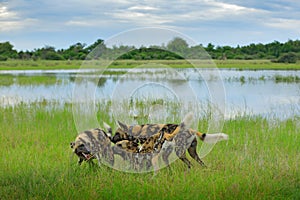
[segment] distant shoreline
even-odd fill
[[[10,60],[6,61],[0,61],[0,70],[40,70],[63,69],[78,69],[83,67],[88,69],[89,62],[93,63],[90,68],[106,68],[107,64],[111,68],[126,68],[145,67],[152,68],[161,67],[184,68],[191,68],[195,67],[202,68],[209,68],[213,67],[230,69],[245,70],[300,70],[300,64],[299,62],[291,64],[283,63],[274,63],[269,60],[189,60],[194,64],[196,63],[196,65],[192,65],[186,60],[118,60],[111,63],[111,61],[97,61],[99,60],[91,61],[73,60],[67,61],[45,60],[39,60],[35,61],[31,60]]]

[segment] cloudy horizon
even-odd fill
[[[49,1],[35,0],[0,0],[0,42],[10,41],[17,50],[31,50],[48,45],[56,47],[57,49],[66,48],[78,42],[91,44],[98,39],[106,40],[112,36],[128,30],[146,27],[154,27],[174,30],[185,35],[200,44],[206,45],[210,43],[221,46],[227,45],[231,46],[244,45],[252,43],[269,43],[275,41],[285,42],[290,39],[299,39],[300,23],[300,2],[295,0],[267,0],[262,2],[257,0],[246,0],[242,2],[235,0],[219,0],[178,1],[174,2],[166,1],[152,1],[104,0],[99,1],[91,0],[82,1],[76,0],[67,0],[63,1],[53,0]]]

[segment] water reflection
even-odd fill
[[[211,96],[203,77],[209,74],[209,78],[204,79],[213,84],[216,78],[209,73],[209,69],[201,69],[201,75],[194,69],[179,69],[175,71],[163,69],[154,69],[136,68],[131,70],[125,69],[111,69],[99,74],[96,70],[34,70],[0,71],[0,102],[1,106],[12,105],[22,102],[28,103],[32,102],[41,101],[71,102],[75,81],[81,85],[82,94],[84,94],[86,88],[95,87],[92,98],[96,101],[100,101],[106,99],[118,98],[119,100],[133,96],[136,98],[170,99],[175,98],[173,94],[180,93],[180,99],[187,102],[199,101],[204,104],[210,101]],[[271,113],[283,118],[300,114],[300,85],[299,83],[300,71],[282,70],[258,70],[254,71],[248,70],[241,71],[228,69],[221,69],[220,73],[222,77],[226,95],[226,117],[232,117],[238,113],[245,113],[268,115]],[[145,85],[148,84],[143,90],[131,92],[129,95],[123,95],[134,88]],[[164,89],[161,85],[165,85]],[[96,85],[94,80],[97,80]]]

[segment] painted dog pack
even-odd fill
[[[79,165],[84,161],[90,162],[93,158],[97,158],[99,165],[104,161],[113,167],[114,161],[114,156],[117,155],[121,156],[125,160],[130,161],[132,169],[136,170],[140,170],[145,167],[148,170],[152,167],[157,170],[158,157],[161,156],[164,163],[167,167],[169,164],[169,157],[174,150],[176,155],[190,168],[192,163],[186,158],[186,150],[188,150],[189,155],[201,165],[205,166],[203,162],[199,157],[197,153],[197,137],[204,142],[210,142],[229,139],[226,134],[207,134],[199,132],[188,127],[192,119],[192,115],[187,115],[183,121],[179,124],[154,124],[128,125],[119,121],[118,122],[119,126],[112,138],[112,130],[109,125],[104,124],[107,132],[102,129],[97,128],[82,132],[76,137],[75,142],[71,142],[71,147],[76,155],[79,157]]]
[[[187,116],[181,124],[155,124],[133,125],[127,125],[121,122],[118,122],[119,126],[114,135],[112,139],[113,142],[116,143],[122,142],[122,148],[125,150],[133,146],[132,144],[141,144],[140,149],[135,151],[142,153],[150,153],[154,151],[161,151],[161,155],[165,165],[169,165],[169,156],[173,151],[175,145],[175,153],[190,169],[191,165],[185,154],[187,149],[191,157],[197,161],[200,165],[205,166],[203,162],[199,157],[196,151],[197,149],[197,136],[203,141],[207,134],[199,132],[189,128],[188,125],[191,119],[191,116]],[[128,144],[129,147],[127,148],[125,144]],[[139,145],[135,145],[137,149]]]

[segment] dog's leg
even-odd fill
[[[156,176],[157,173],[159,169],[158,163],[158,159],[159,155],[157,154],[153,155],[153,156],[151,160],[153,166],[154,172],[153,177]]]
[[[131,170],[138,171],[139,169],[140,162],[139,164],[140,155],[137,153],[129,152],[127,153],[131,168]]]
[[[79,158],[78,163],[78,165],[81,165],[83,161],[83,159],[81,158]]]
[[[132,157],[131,163],[132,161],[133,165],[133,169],[136,171],[139,171],[141,163],[140,162],[140,157],[142,156],[136,153],[131,153]]]
[[[113,151],[111,147],[106,147],[103,152],[103,157],[104,157],[106,162],[112,167],[114,164],[114,156]]]
[[[135,170],[140,171],[145,169],[145,164],[147,167],[147,154],[141,153],[133,153],[136,155],[135,158]]]
[[[175,147],[175,152],[178,157],[189,167],[187,168],[191,168],[191,164],[189,160],[186,157],[187,142],[187,138],[185,137],[183,136],[185,135],[180,135],[175,142],[176,146]]]
[[[144,156],[145,166],[146,164],[146,168],[147,172],[151,167],[152,165],[151,161],[152,159],[152,155],[151,154],[147,154]]]
[[[96,153],[95,156],[98,162],[99,167],[101,167],[101,160],[100,153]]]
[[[93,162],[93,159],[89,160],[86,162],[88,163],[90,167],[95,167],[96,164]]]
[[[192,142],[189,148],[188,149],[189,155],[195,160],[202,166],[206,167],[206,165],[204,163],[199,157],[196,151],[197,145],[197,139],[195,138]]]
[[[173,150],[173,148],[171,145],[169,146],[165,149],[162,151],[162,158],[164,162],[166,165],[167,166],[169,166],[169,157]]]
[[[187,159],[185,154],[184,154],[179,157],[188,167],[190,169],[192,165],[190,161]]]
[[[176,155],[189,167],[187,168],[191,168],[191,164],[189,160],[186,158],[186,154],[185,153],[186,149],[184,147],[178,146],[180,147],[176,147],[175,149]]]

